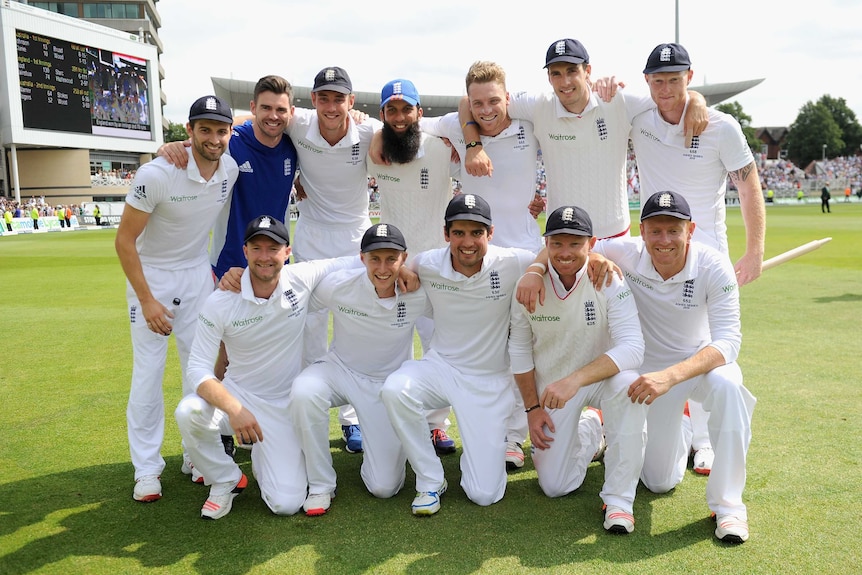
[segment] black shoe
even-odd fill
[[[233,458],[236,451],[234,439],[232,435],[221,435],[221,439],[224,447],[225,453],[229,456]]]

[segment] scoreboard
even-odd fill
[[[23,123],[25,128],[151,140],[150,110],[147,65],[147,60],[76,43],[21,29],[16,29],[17,62]]]

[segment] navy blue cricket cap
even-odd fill
[[[289,245],[289,231],[283,223],[274,217],[266,215],[263,215],[256,218],[249,223],[246,229],[244,239],[244,243],[248,242],[253,238],[260,235],[266,236],[283,245]]]

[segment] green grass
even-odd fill
[[[320,518],[271,516],[254,482],[236,502],[232,514],[214,523],[199,520],[199,510],[207,491],[180,474],[179,436],[171,414],[179,398],[178,365],[172,349],[167,372],[164,498],[156,504],[142,505],[131,500],[132,473],[125,432],[125,409],[131,364],[122,273],[113,250],[114,230],[0,237],[0,325],[3,335],[0,380],[3,402],[0,438],[0,574],[73,573],[329,574],[388,573],[432,574],[463,573],[617,574],[716,573],[798,574],[852,572],[861,562],[858,529],[862,521],[860,474],[862,423],[862,329],[862,204],[833,204],[833,214],[821,215],[818,206],[769,206],[766,258],[814,239],[831,236],[833,241],[817,251],[767,272],[756,283],[741,288],[744,339],[740,362],[749,388],[757,397],[746,494],[752,535],[747,544],[730,548],[714,541],[704,497],[705,479],[690,472],[674,492],[661,496],[639,489],[635,507],[637,530],[628,537],[607,536],[601,528],[599,506],[603,467],[593,463],[580,491],[553,501],[540,494],[532,464],[511,475],[505,499],[485,509],[469,503],[459,485],[458,455],[443,457],[450,488],[438,515],[420,520],[409,515],[413,476],[408,469],[408,486],[392,500],[377,500],[366,493],[359,476],[360,457],[343,452],[334,420],[331,437],[340,490],[330,513]],[[743,241],[739,210],[729,210],[730,242],[737,258]],[[250,476],[249,453],[241,451],[236,458]]]

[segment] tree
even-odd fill
[[[183,141],[189,137],[183,124],[180,124],[169,121],[168,124],[168,128],[163,130],[164,142]]]
[[[721,104],[716,106],[717,110],[730,115],[734,117],[740,125],[743,133],[752,152],[759,153],[763,144],[756,136],[756,131],[751,125],[751,117],[744,113],[741,104],[735,101]]]
[[[833,118],[841,130],[844,144],[844,149],[836,151],[834,155],[841,156],[852,156],[859,153],[862,142],[862,127],[857,120],[855,113],[848,107],[844,98],[834,98],[828,95],[823,95],[817,103],[822,104],[828,108]]]
[[[789,129],[786,139],[786,148],[789,158],[797,165],[804,168],[812,161],[821,159],[824,155],[828,157],[834,157],[844,150],[845,146],[840,127],[833,117],[828,107],[821,102],[815,104],[809,101],[801,109],[796,119]]]

